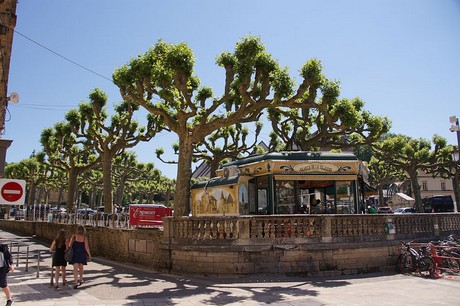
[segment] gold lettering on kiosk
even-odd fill
[[[329,163],[303,163],[294,166],[294,171],[299,172],[318,172],[329,173],[338,172],[339,168],[337,165]]]

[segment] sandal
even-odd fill
[[[60,287],[57,285],[55,285],[55,289],[58,289]]]

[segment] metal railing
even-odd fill
[[[31,212],[22,219],[29,221],[44,222],[54,223],[71,224],[79,224],[98,227],[128,228],[129,228],[129,214],[125,213],[105,214],[106,213],[86,214],[67,213],[55,212],[50,212],[42,211],[44,212],[35,213]],[[14,218],[17,220],[19,218]]]
[[[9,246],[10,252],[13,258],[13,265],[15,269],[20,268],[24,268],[23,271],[27,272],[31,271],[36,273],[36,278],[40,278],[40,273],[50,268],[45,266],[44,261],[51,258],[51,253],[44,250],[31,250],[31,245],[15,241],[8,242],[1,242]]]

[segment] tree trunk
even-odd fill
[[[216,177],[217,176],[216,171],[218,170],[219,166],[219,162],[218,158],[214,157],[210,162],[210,178]]]
[[[166,192],[165,195],[165,200],[164,205],[168,207],[169,207],[169,200],[171,192],[171,188],[169,187],[168,187]]]
[[[68,191],[66,203],[67,207],[67,212],[71,214],[73,207],[74,209],[74,201],[76,192],[77,180],[78,175],[76,171],[74,169],[70,169],[69,172],[69,176],[68,187],[67,189]]]
[[[113,197],[112,193],[113,189],[112,182],[112,155],[104,152],[102,159],[103,182],[103,193],[104,213],[113,213]]]
[[[63,188],[59,188],[58,197],[58,206],[60,210],[62,202],[63,196]]]
[[[382,184],[379,184],[378,189],[379,198],[379,202],[377,206],[377,207],[382,206],[384,206],[385,200],[384,202],[383,186]]]
[[[36,186],[34,182],[32,180],[29,187],[29,192],[27,204],[30,206],[32,206],[36,203],[35,202]]]
[[[460,181],[460,171],[458,170],[456,170],[455,175],[452,177],[452,181],[454,194],[457,210],[457,212],[460,212],[460,189],[459,185]]]
[[[47,204],[51,204],[49,203],[50,199],[50,192],[51,190],[47,188],[45,190],[45,200],[46,198],[45,203]]]
[[[96,206],[103,206],[103,201],[102,190],[98,190],[97,193],[97,203],[98,205]]]
[[[94,207],[100,206],[98,204],[98,191],[96,186],[92,189],[91,193],[92,199],[92,203],[93,201]]]
[[[147,197],[148,203],[154,203],[154,197],[153,193],[148,193]]]
[[[125,187],[126,182],[126,178],[123,174],[123,176],[121,176],[119,181],[119,185],[117,189],[116,196],[116,202],[120,205],[122,205],[123,199],[123,195]]]
[[[191,171],[193,153],[192,149],[193,147],[189,133],[185,133],[179,136],[179,153],[177,174],[177,178],[175,194],[174,201],[174,216],[188,216],[190,212],[190,184],[192,173],[192,169]]]
[[[417,173],[416,172],[414,173],[409,173],[411,184],[414,196],[416,208],[417,213],[418,212],[424,212],[424,209],[422,203],[420,188],[417,177]]]
[[[37,202],[39,203],[37,204],[42,204],[43,200],[42,202],[43,194],[43,187],[39,187],[38,198]]]

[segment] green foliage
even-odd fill
[[[195,57],[192,51],[186,43],[181,43],[176,45],[165,45],[165,67],[177,72],[182,73],[189,77],[192,75],[193,71]]]
[[[294,92],[293,88],[295,84],[294,80],[290,77],[288,72],[288,68],[287,68],[280,70],[282,69],[273,70],[270,75],[271,80],[274,91],[277,98],[281,99],[290,97]]]
[[[217,56],[216,59],[216,64],[222,67],[232,67],[234,66],[236,62],[236,58],[229,52],[224,52]]]
[[[300,75],[310,84],[314,86],[320,86],[323,80],[322,69],[323,68],[320,61],[316,59],[309,59],[304,65],[300,71]]]

